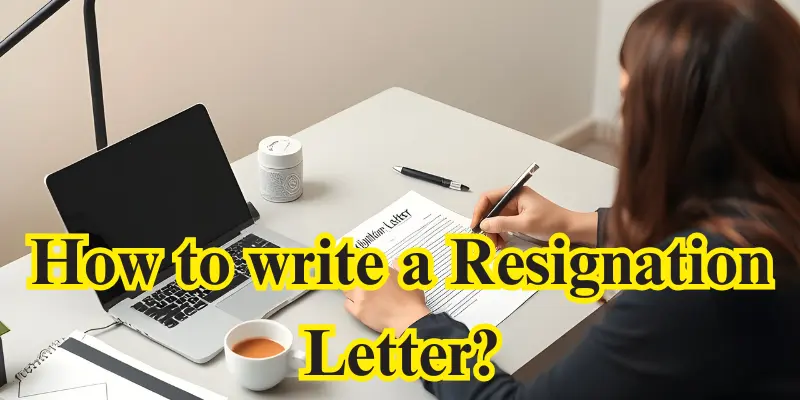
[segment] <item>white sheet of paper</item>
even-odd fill
[[[166,399],[163,397],[64,349],[56,348],[30,373],[21,381],[13,381],[0,389],[0,400],[24,399],[47,400],[131,400]],[[69,336],[130,366],[199,398],[205,400],[222,400],[226,398],[203,388],[160,371],[120,352],[96,338],[77,331]]]
[[[411,191],[344,236],[353,238],[355,244],[364,247],[374,247],[384,252],[390,262],[395,259],[405,250],[412,247],[423,247],[430,251],[434,259],[434,268],[438,281],[434,288],[426,292],[426,302],[433,313],[446,313],[470,328],[482,323],[498,325],[510,315],[535,293],[535,291],[477,290],[448,290],[444,288],[445,278],[451,275],[451,248],[445,244],[444,238],[446,233],[469,233],[470,220],[437,204],[413,191]]]

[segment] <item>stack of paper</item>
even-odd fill
[[[21,380],[12,382],[0,389],[0,400],[32,399],[37,400],[143,400],[158,399],[181,400],[222,400],[227,398],[159,371],[114,349],[94,337],[76,331],[53,351],[44,350],[50,354],[42,356],[29,367]]]

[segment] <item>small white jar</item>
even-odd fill
[[[262,197],[266,200],[272,202],[292,202],[301,196],[303,191],[303,166],[302,145],[298,140],[285,136],[274,136],[263,139],[259,144],[258,158],[260,173],[260,188]]]

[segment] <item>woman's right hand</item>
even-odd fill
[[[571,242],[578,242],[590,245],[595,245],[597,232],[597,213],[583,213],[572,211],[557,205],[539,194],[529,187],[523,186],[515,197],[511,199],[501,212],[499,216],[485,219],[480,225],[480,229],[493,241],[498,248],[504,247],[505,243],[500,234],[510,232],[520,233],[533,237],[546,240],[552,235],[559,232],[568,234]],[[474,209],[471,226],[476,226],[480,221],[494,206],[507,191],[508,187],[490,191],[482,194],[478,203]]]

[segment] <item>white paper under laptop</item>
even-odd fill
[[[444,312],[463,323],[470,328],[482,323],[498,325],[510,315],[536,292],[526,291],[486,290],[482,291],[448,290],[444,288],[445,278],[451,275],[451,248],[444,243],[444,236],[448,233],[469,233],[470,220],[425,198],[414,191],[411,191],[344,236],[353,238],[354,242],[362,247],[374,247],[384,252],[390,261],[397,258],[404,250],[413,247],[424,247],[430,251],[434,259],[435,274],[438,278],[437,286],[426,292],[426,300],[431,311],[435,313]]]
[[[0,400],[94,400],[223,400],[227,398],[162,372],[116,350],[94,337],[75,331],[59,346],[44,350],[35,363],[25,371],[23,379],[13,381],[0,389]]]

